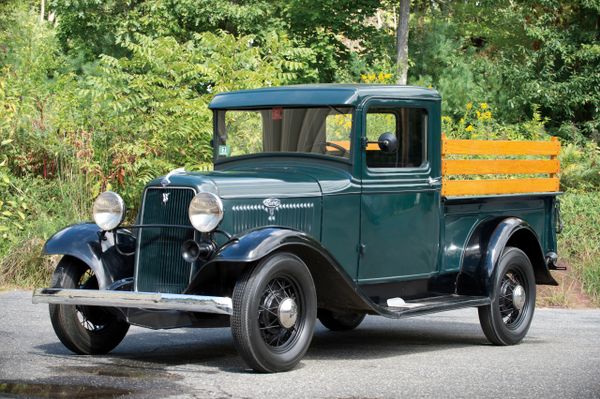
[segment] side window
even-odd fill
[[[368,144],[366,151],[366,163],[369,168],[412,168],[421,166],[426,162],[427,156],[426,146],[427,134],[427,110],[420,108],[369,108],[366,117],[366,134],[369,141],[376,142],[382,133],[392,133],[397,137],[398,143],[397,151],[390,153],[385,153],[380,150],[377,144]]]

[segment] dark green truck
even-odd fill
[[[61,343],[77,354],[106,354],[121,342],[131,324],[157,329],[184,327],[231,327],[237,349],[250,367],[263,372],[285,371],[295,366],[308,350],[317,318],[330,330],[349,330],[358,326],[366,314],[400,318],[464,307],[477,307],[484,334],[495,345],[511,345],[520,342],[528,331],[535,308],[536,284],[557,285],[548,269],[556,269],[556,229],[559,222],[556,175],[558,142],[523,143],[446,140],[441,133],[441,99],[436,91],[417,87],[362,85],[318,85],[269,88],[218,94],[208,106],[214,111],[214,172],[189,172],[179,169],[150,182],[142,194],[141,208],[134,225],[123,225],[126,206],[116,192],[103,192],[93,204],[94,223],[75,224],[55,234],[45,245],[44,253],[64,255],[55,270],[51,287],[34,290],[33,303],[49,303],[52,324]],[[501,175],[514,172],[530,175],[549,172],[548,178],[458,180],[461,174]],[[516,154],[520,149],[529,159],[457,160],[459,154]],[[534,160],[531,155],[551,156],[549,160]]]

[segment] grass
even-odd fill
[[[559,256],[572,267],[585,292],[589,295],[596,304],[600,305],[600,192],[589,192],[587,193],[567,193],[561,199],[561,207],[564,229],[559,238]]]

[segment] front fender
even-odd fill
[[[236,239],[230,243],[223,246],[215,255],[213,260],[221,262],[252,262],[262,258],[280,248],[287,245],[293,244],[314,247],[319,251],[325,253],[327,252],[319,242],[305,233],[288,228],[280,227],[267,227],[254,230]]]
[[[45,244],[43,248],[43,253],[49,255],[58,255],[71,256],[80,260],[90,267],[96,276],[100,289],[105,289],[114,282],[124,278],[133,276],[134,255],[121,255],[115,247],[113,234],[109,233],[101,235],[102,230],[94,223],[83,223],[69,226],[54,234]],[[126,230],[117,230],[119,246],[129,253],[135,246],[135,236]]]
[[[277,251],[288,251],[300,257],[308,267],[315,283],[319,304],[322,308],[347,310],[352,309],[368,312],[377,313],[373,303],[359,291],[355,283],[331,254],[315,239],[303,232],[283,227],[266,227],[251,231],[223,245],[211,259],[195,275],[186,292],[191,293],[201,292],[211,288],[219,270],[235,270],[230,274],[234,277],[229,283],[229,290],[232,290],[239,275],[250,265]]]

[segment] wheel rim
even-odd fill
[[[284,351],[288,348],[293,345],[298,336],[299,331],[303,322],[302,317],[303,311],[302,306],[303,298],[300,290],[294,280],[286,276],[279,276],[269,281],[264,290],[260,300],[258,316],[260,334],[265,344],[274,351]]]
[[[527,282],[523,273],[516,269],[510,267],[505,274],[502,279],[500,287],[499,304],[500,315],[507,328],[514,329],[518,328],[525,318],[529,307],[528,301]]]
[[[76,316],[81,326],[88,331],[97,332],[103,330],[106,326],[106,312],[97,307],[93,307],[78,305],[75,306],[76,312]],[[91,269],[87,269],[81,276],[77,285],[77,289],[98,289],[98,285],[96,277],[94,273]]]

